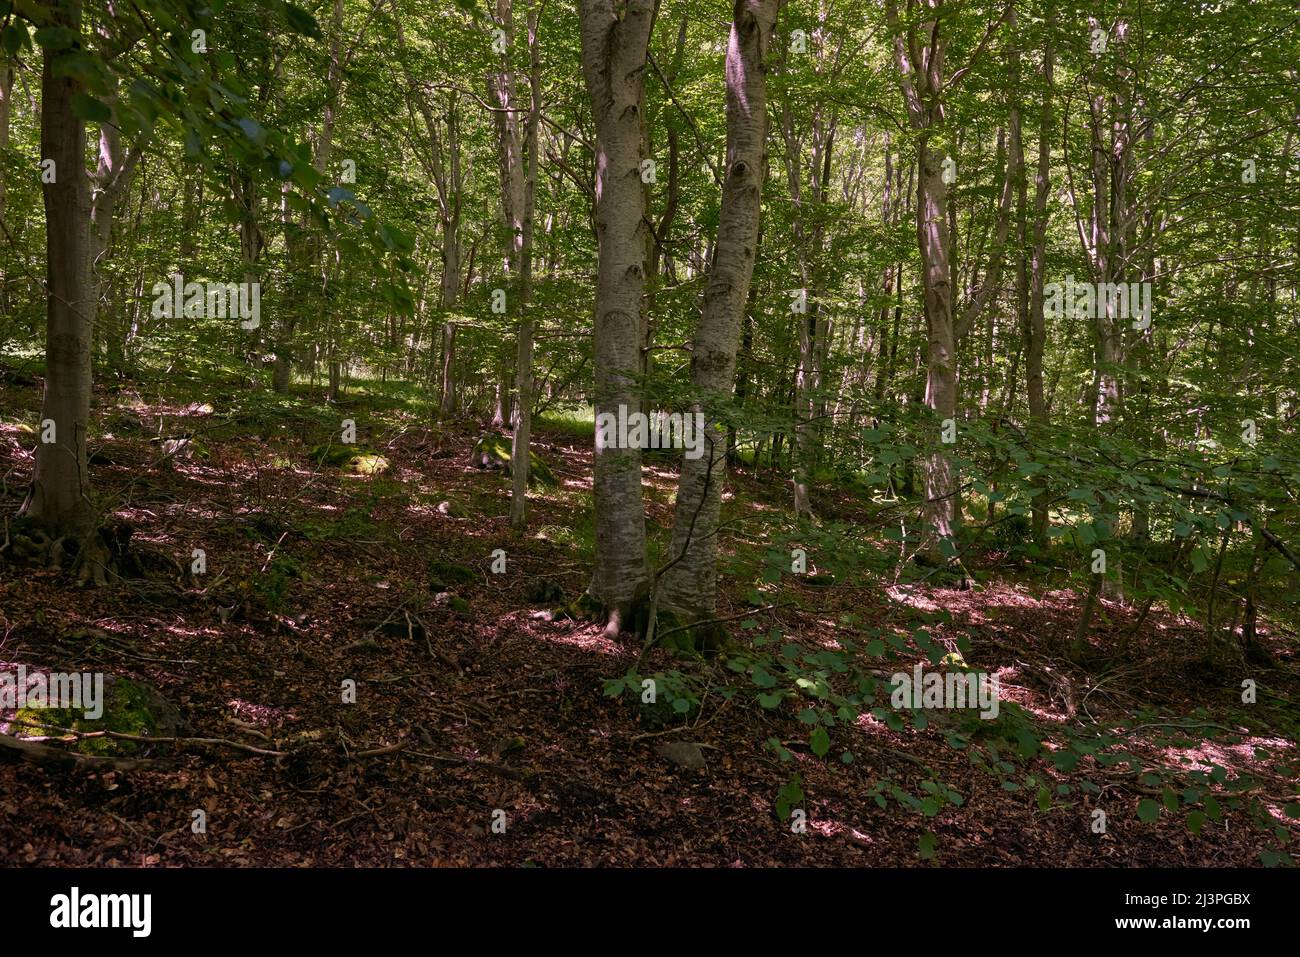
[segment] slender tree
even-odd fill
[[[703,310],[695,331],[691,359],[691,381],[699,397],[691,409],[706,418],[703,455],[682,459],[669,563],[661,578],[659,605],[694,618],[713,617],[716,604],[716,562],[719,515],[727,452],[725,431],[718,417],[735,384],[736,357],[758,246],[762,192],[767,160],[767,124],[766,57],[782,0],[736,0],[725,60],[727,137],[725,166],[715,254],[706,280]]]
[[[625,415],[640,409],[640,389],[636,380],[642,336],[641,299],[645,286],[645,199],[640,175],[641,115],[644,109],[644,80],[655,9],[654,0],[580,0],[582,64],[596,129],[595,158],[595,219],[598,247],[598,269],[594,319],[595,415]],[[626,623],[634,602],[645,594],[647,583],[645,521],[641,480],[641,449],[603,445],[597,428],[594,474],[596,553],[590,595],[607,612],[609,632],[616,632]]]

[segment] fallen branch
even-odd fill
[[[17,752],[24,758],[36,763],[100,770],[132,771],[157,767],[161,763],[151,759],[136,759],[82,754],[36,742],[26,741],[0,732],[0,747]]]
[[[410,750],[405,753],[446,764],[477,767],[508,779],[526,783],[536,778],[537,774],[530,774],[500,765],[479,760],[462,758],[451,755],[435,754]]]

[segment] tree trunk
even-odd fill
[[[957,377],[950,277],[950,239],[946,212],[947,187],[942,178],[943,156],[923,139],[920,145],[920,172],[917,217],[918,238],[923,266],[923,287],[928,339],[925,404],[934,411],[939,424],[956,418]],[[936,552],[939,540],[953,538],[959,521],[960,503],[956,476],[951,460],[942,447],[942,429],[937,427],[928,440],[932,450],[921,458],[927,532],[927,551]]]
[[[692,384],[698,395],[691,412],[703,414],[706,422],[703,455],[697,458],[683,457],[668,565],[659,584],[659,604],[693,619],[713,618],[716,606],[716,560],[718,524],[726,455],[725,436],[716,423],[717,405],[726,401],[734,386],[736,356],[758,245],[762,187],[766,165],[766,90],[764,56],[771,38],[781,0],[737,0],[726,56],[727,98],[727,149],[715,257],[707,280],[702,314],[695,334],[691,362]]]
[[[9,150],[14,71],[5,53],[0,50],[0,157]],[[0,312],[7,312],[10,307],[5,273],[0,270]],[[0,169],[0,222],[5,222],[6,200],[6,177]]]
[[[105,557],[97,554],[94,544],[96,519],[88,473],[86,442],[92,383],[91,345],[96,304],[91,262],[91,195],[84,163],[86,142],[84,122],[73,112],[72,101],[79,88],[75,79],[56,75],[60,52],[45,50],[42,71],[41,157],[55,161],[55,181],[43,184],[47,250],[47,315],[46,372],[41,431],[53,424],[55,441],[37,443],[34,474],[22,514],[40,523],[49,536],[81,544],[80,562],[83,573]],[[50,11],[49,25],[81,33],[82,0],[59,0]],[[88,573],[102,581],[102,567]]]
[[[1043,70],[1044,86],[1039,132],[1038,155],[1033,213],[1033,240],[1029,302],[1025,330],[1026,385],[1030,422],[1045,427],[1050,420],[1044,393],[1043,364],[1046,336],[1044,310],[1044,287],[1047,225],[1047,206],[1050,190],[1050,161],[1052,128],[1051,103],[1054,52],[1051,41],[1051,32],[1054,28],[1054,15],[1049,14],[1047,22],[1048,38],[1045,45]],[[1049,517],[1045,494],[1040,494],[1033,499],[1031,524],[1032,540],[1041,547],[1046,545]]]
[[[527,517],[526,493],[529,475],[531,418],[533,399],[533,323],[530,313],[532,290],[534,214],[538,161],[538,139],[541,108],[541,67],[538,37],[538,11],[534,9],[528,13],[527,25],[529,57],[530,105],[525,134],[526,166],[524,173],[524,199],[522,215],[522,237],[519,260],[519,302],[520,320],[517,342],[516,373],[516,398],[513,427],[512,452],[512,490],[510,516],[511,528],[517,532],[526,529]]]
[[[456,411],[455,368],[456,323],[444,321],[442,341],[442,373],[441,377],[440,418],[446,420],[454,416]]]
[[[640,409],[640,388],[633,373],[640,367],[641,299],[644,289],[644,196],[640,176],[641,114],[644,108],[644,75],[655,10],[654,0],[580,0],[583,71],[596,128],[595,183],[598,268],[594,326],[595,406],[596,416]],[[608,632],[617,632],[646,588],[647,570],[640,448],[603,447],[597,430],[594,473],[596,552],[590,595],[608,613]]]

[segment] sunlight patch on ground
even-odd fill
[[[874,843],[872,838],[857,828],[839,821],[825,820],[808,821],[808,829],[826,837],[843,836],[864,844]]]
[[[299,719],[290,711],[272,706],[250,702],[240,699],[232,699],[227,702],[227,706],[233,711],[236,718],[243,722],[260,726],[268,726],[283,722],[292,722]]]
[[[894,601],[922,611],[934,613],[941,610],[944,606],[918,593],[918,589],[913,586],[903,585],[889,585],[884,588],[887,595]]]
[[[1164,747],[1159,752],[1172,763],[1190,767],[1208,772],[1216,765],[1236,771],[1265,769],[1269,766],[1255,757],[1254,752],[1255,748],[1266,748],[1274,751],[1294,749],[1294,744],[1283,739],[1251,737],[1233,745],[1211,741],[1204,741],[1190,748]],[[1185,731],[1189,736],[1202,729],[1189,728]],[[1167,734],[1178,729],[1167,728],[1162,730]]]
[[[529,637],[549,643],[575,648],[583,651],[610,656],[619,656],[625,653],[625,648],[618,642],[606,637],[601,627],[594,624],[588,624],[580,627],[558,630],[527,629]],[[511,619],[514,615],[506,615],[504,620]]]

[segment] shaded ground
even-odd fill
[[[985,772],[935,730],[891,729],[870,715],[837,728],[830,756],[815,758],[793,708],[762,709],[751,698],[706,696],[686,726],[660,726],[602,688],[636,661],[641,649],[606,640],[593,625],[547,612],[560,602],[537,583],[552,582],[567,600],[580,595],[589,572],[589,449],[579,436],[538,427],[538,450],[560,476],[560,489],[535,496],[529,538],[510,538],[506,479],[466,465],[477,433],[434,431],[418,414],[356,406],[311,413],[308,405],[237,415],[230,395],[205,406],[161,403],[126,392],[99,397],[96,486],[110,495],[114,517],[131,522],[148,577],[105,589],[78,591],[53,572],[0,565],[0,660],[63,670],[106,671],[151,682],[179,709],[191,734],[286,754],[275,758],[224,745],[152,746],[160,768],[128,772],[58,768],[0,756],[0,863],[125,866],[142,864],[331,865],[905,865],[920,862],[918,839],[933,832],[933,860],[946,865],[1252,865],[1276,840],[1230,808],[1194,837],[1179,814],[1141,823],[1134,812],[1142,798],[1162,793],[1143,778],[1149,769],[1221,767],[1228,783],[1243,774],[1292,839],[1300,830],[1280,809],[1296,799],[1296,643],[1264,635],[1281,666],[1244,675],[1207,673],[1198,663],[1203,634],[1196,623],[1154,610],[1122,656],[1091,675],[1064,660],[1081,597],[1061,584],[1009,568],[978,575],[986,583],[968,592],[925,585],[792,587],[795,602],[753,616],[811,650],[833,642],[846,612],[880,629],[924,610],[949,609],[955,620],[934,636],[969,639],[968,665],[1000,675],[1004,695],[1049,727],[1130,722],[1129,747],[1146,767],[1103,767],[1089,758],[1067,773],[1036,757],[1009,775]],[[11,515],[22,500],[35,441],[8,412],[0,423],[1,509]],[[368,475],[316,464],[311,453],[348,417],[357,419],[358,443],[387,459],[389,470]],[[753,502],[778,512],[787,492],[776,476],[733,475],[728,515]],[[930,815],[873,796],[882,777],[918,796],[937,784],[961,797]],[[792,833],[773,805],[794,770],[802,777],[808,832]],[[651,528],[669,527],[672,474],[666,465],[647,469]],[[1099,646],[1131,629],[1137,610],[1107,603],[1096,635]],[[707,766],[690,771],[658,755],[656,744],[699,742]],[[38,408],[35,387],[0,382],[0,409]],[[720,616],[743,616],[753,582],[728,579]],[[1239,703],[1243,676],[1268,690],[1254,719]],[[640,669],[709,669],[654,651]],[[206,573],[187,573],[195,547],[206,552]],[[1216,740],[1179,738],[1195,720]],[[206,811],[207,834],[191,833],[193,810]],[[179,450],[156,439],[190,434],[196,441]],[[505,574],[490,572],[495,548],[507,554]],[[435,562],[474,570],[460,583]],[[356,704],[341,703],[346,679],[357,682]],[[762,743],[774,736],[786,744],[788,762]],[[1108,814],[1105,834],[1092,832],[1096,808]],[[505,834],[490,831],[495,810],[505,811]]]

